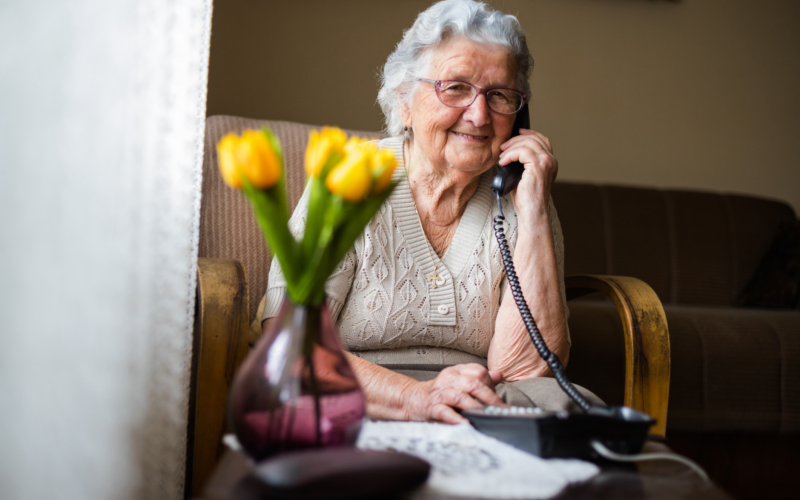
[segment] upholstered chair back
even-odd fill
[[[232,259],[240,261],[244,265],[248,280],[250,321],[254,319],[258,304],[265,292],[271,257],[245,195],[225,185],[219,172],[216,145],[220,138],[228,132],[240,133],[246,129],[258,129],[267,125],[281,141],[286,169],[285,178],[290,210],[294,209],[303,191],[305,184],[304,156],[310,130],[320,127],[283,121],[261,120],[230,116],[212,116],[207,119],[206,126],[202,189],[199,251],[199,257]],[[348,136],[357,135],[361,137],[382,137],[381,133],[346,130]]]

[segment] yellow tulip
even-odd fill
[[[217,143],[218,158],[218,162],[221,174],[225,183],[232,188],[241,189],[242,183],[238,173],[238,162],[236,154],[236,149],[238,141],[238,136],[233,133],[228,133]]]
[[[392,177],[397,165],[397,162],[392,150],[382,149],[376,152],[373,156],[372,167],[372,173],[374,184],[372,194],[376,195],[384,191],[391,183]]]
[[[264,132],[252,130],[247,130],[239,137],[232,133],[226,135],[218,142],[218,153],[220,170],[224,180],[230,187],[241,188],[242,184],[241,178],[242,174],[255,187],[261,189],[268,189],[277,184],[281,175],[281,164],[278,156],[272,147]]]
[[[310,134],[309,141],[306,151],[305,162],[306,171],[308,176],[319,177],[334,155],[333,161],[338,161],[343,155],[343,149],[347,140],[346,135],[341,129],[333,127],[323,127],[321,131],[312,130]]]
[[[345,145],[345,149],[348,150],[369,143],[369,139],[363,139],[358,136],[351,136]]]
[[[326,185],[330,192],[351,203],[357,203],[369,195],[373,185],[371,164],[372,156],[368,148],[360,147],[348,148],[345,158],[331,170],[326,179]]]
[[[261,131],[247,130],[243,134],[237,149],[242,172],[253,185],[260,189],[267,189],[278,183],[281,173],[280,161],[265,134]]]

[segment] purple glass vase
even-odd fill
[[[236,375],[231,391],[229,405],[229,416],[238,439],[250,456],[257,460],[285,451],[311,448],[354,445],[366,414],[365,397],[338,339],[338,335],[325,302],[320,306],[299,305],[286,298],[269,331],[265,333],[245,360]]]

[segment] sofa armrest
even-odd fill
[[[249,306],[248,297],[248,288],[244,266],[239,261],[220,259],[198,258],[197,282],[189,413],[189,432],[187,442],[187,467],[186,488],[191,490],[190,497],[198,496],[222,453],[223,449],[221,439],[225,431],[226,421],[227,396],[236,370],[248,351]]]
[[[653,416],[658,421],[651,430],[653,434],[665,436],[670,377],[670,342],[666,316],[659,298],[649,285],[638,279],[630,277],[591,275],[568,276],[565,281],[568,300],[597,291],[603,293],[612,299],[622,319],[626,358],[625,375],[624,404]]]

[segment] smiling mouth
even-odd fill
[[[462,137],[463,137],[474,140],[483,140],[488,139],[488,136],[484,136],[474,135],[467,134],[453,131],[453,133]]]

